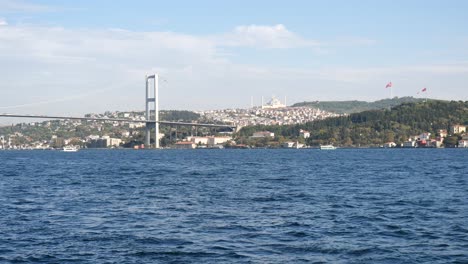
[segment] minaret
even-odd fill
[[[263,110],[264,103],[264,99],[262,95],[261,100],[261,107]]]

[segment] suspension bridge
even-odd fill
[[[146,96],[145,101],[145,120],[138,120],[118,118],[104,118],[82,117],[65,116],[45,115],[23,114],[0,114],[0,117],[21,118],[59,119],[70,120],[101,121],[110,121],[134,123],[145,123],[145,144],[147,148],[151,148],[151,131],[154,127],[154,148],[159,149],[160,147],[159,136],[159,125],[167,125],[200,127],[223,128],[227,128],[236,131],[237,127],[236,126],[216,124],[193,123],[187,122],[175,122],[159,120],[159,98],[158,93],[159,87],[159,74],[145,75]]]

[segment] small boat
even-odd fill
[[[322,150],[335,150],[336,148],[335,146],[331,145],[321,145],[320,148]]]
[[[63,149],[64,152],[77,152],[78,150],[78,148],[74,146],[64,146]]]

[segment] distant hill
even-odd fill
[[[355,100],[351,101],[326,101],[304,102],[294,104],[292,107],[301,107],[305,106],[309,107],[318,108],[325,111],[332,112],[340,114],[348,114],[361,112],[370,110],[387,109],[400,105],[404,103],[415,103],[419,102],[424,101],[424,99],[411,97],[402,97],[400,98],[396,97],[392,99],[386,99],[380,100],[373,102],[359,101]]]
[[[434,137],[439,129],[449,129],[450,125],[459,124],[468,125],[468,101],[442,101],[430,100],[426,102],[412,103],[404,103],[391,109],[377,110],[370,110],[358,113],[354,113],[347,116],[335,117],[303,124],[284,126],[260,126],[244,127],[240,132],[240,137],[246,137],[251,135],[256,131],[269,131],[274,132],[276,137],[293,138],[299,137],[299,130],[302,129],[310,131],[311,135],[306,141],[311,145],[326,144],[331,143],[342,146],[375,146],[392,141],[399,143],[406,141],[409,137],[425,132],[430,132]]]

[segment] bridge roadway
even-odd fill
[[[174,125],[189,126],[212,127],[229,128],[235,131],[237,127],[235,126],[224,125],[212,124],[194,123],[182,122],[160,121],[150,120],[132,120],[128,119],[110,118],[103,118],[81,117],[76,117],[56,116],[34,115],[30,115],[8,114],[0,114],[0,117],[7,117],[26,118],[30,118],[53,119],[58,119],[79,120],[102,121],[130,122],[133,123],[145,123],[149,124],[153,123],[157,123],[165,125]]]

